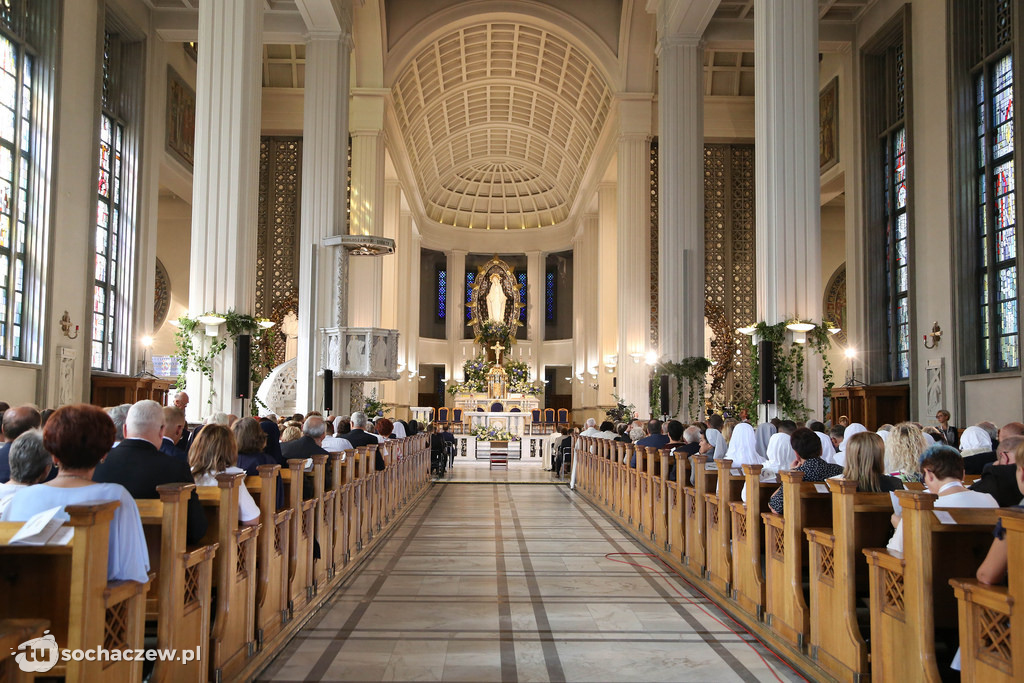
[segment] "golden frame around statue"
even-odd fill
[[[505,301],[499,320],[510,330],[513,340],[515,336],[514,331],[519,324],[521,306],[518,283],[514,273],[508,264],[495,256],[479,269],[473,288],[471,301],[469,305],[472,311],[471,320],[475,337],[479,337],[483,324],[493,318],[488,308],[488,297],[492,287],[499,282]],[[493,276],[497,276],[497,283],[492,282]]]

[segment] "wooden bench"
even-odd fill
[[[234,678],[244,667],[247,659],[255,650],[255,613],[257,541],[260,531],[260,525],[239,528],[239,492],[245,475],[240,472],[235,474],[221,473],[216,476],[218,486],[199,486],[197,491],[210,525],[203,540],[205,544],[219,543],[213,569],[216,602],[210,638],[208,665],[210,677],[221,680]]]
[[[711,584],[726,595],[730,595],[732,580],[732,563],[731,502],[740,500],[744,482],[741,469],[732,469],[732,461],[728,459],[717,460],[717,480],[714,490],[706,492],[704,496],[706,529],[705,533],[707,577]]]
[[[107,581],[110,523],[120,502],[108,501],[94,504],[66,506],[65,511],[70,518],[64,525],[74,527],[74,537],[67,546],[10,546],[9,541],[22,526],[22,522],[0,522],[0,596],[0,619],[46,619],[59,648],[87,650],[136,650],[144,647],[145,595],[149,582]],[[68,683],[84,683],[106,679],[112,681],[136,681],[141,679],[143,661],[110,661],[97,658],[97,661],[60,661],[46,675],[63,676]]]
[[[1024,510],[1004,508],[997,511],[1006,532],[1008,567],[1008,586],[992,586],[979,583],[976,579],[952,579],[950,583],[958,600],[959,634],[961,657],[961,680],[991,683],[1007,683],[1024,679],[1024,612],[1024,577],[1020,570],[1024,563]]]
[[[669,457],[674,458],[676,469],[675,481],[666,481],[666,503],[668,523],[668,549],[674,558],[682,562],[685,554],[685,534],[684,501],[683,490],[689,476],[689,456],[683,453],[675,453]]]
[[[732,531],[732,598],[742,610],[758,621],[763,620],[765,604],[765,583],[763,566],[765,551],[765,535],[762,531],[762,515],[770,512],[768,504],[771,494],[778,486],[778,482],[761,482],[762,465],[742,465],[746,492],[746,501],[736,500],[730,503]]]
[[[151,568],[156,569],[156,574],[150,585],[146,602],[146,618],[157,623],[157,647],[166,650],[206,650],[211,616],[210,612],[213,563],[218,544],[203,545],[190,550],[186,548],[187,507],[194,484],[178,483],[157,486],[158,499],[136,500],[146,536]],[[157,658],[149,680],[154,683],[169,681],[206,681],[208,668],[203,661],[165,661]]]
[[[0,681],[7,683],[32,683],[35,679],[35,674],[31,672],[26,672],[22,670],[15,658],[18,653],[18,647],[24,643],[42,637],[49,628],[49,621],[42,619],[1,619],[0,624]]]
[[[659,547],[667,549],[669,545],[668,524],[668,510],[667,477],[669,469],[670,455],[671,448],[660,449],[648,447],[648,463],[650,468],[651,506],[652,525],[651,530],[652,539]]]
[[[692,455],[694,486],[684,484],[684,510],[686,550],[684,560],[687,567],[694,573],[703,578],[705,574],[706,561],[705,546],[705,507],[703,503],[709,480],[717,476],[712,464],[710,470],[707,456]]]
[[[803,585],[803,570],[807,563],[807,555],[804,551],[804,528],[812,521],[816,524],[831,524],[831,499],[828,486],[820,482],[803,482],[803,471],[779,471],[784,493],[784,508],[782,516],[769,512],[762,514],[765,530],[766,620],[776,635],[794,647],[802,650],[810,630],[807,600]]]
[[[313,581],[314,559],[315,522],[314,518],[317,499],[305,499],[303,495],[305,459],[288,459],[288,469],[281,472],[284,483],[287,505],[292,510],[291,523],[289,534],[289,608],[292,618],[302,615],[312,603],[315,594]]]
[[[281,632],[290,619],[288,582],[291,521],[293,510],[288,507],[278,510],[277,505],[278,482],[281,470],[280,465],[259,465],[258,469],[259,475],[246,477],[244,484],[260,508],[260,523],[262,528],[257,544],[257,567],[255,637],[257,651],[261,650]]]
[[[344,568],[349,559],[348,536],[348,516],[351,503],[351,498],[348,477],[351,471],[350,466],[350,458],[354,450],[339,452],[333,452],[329,454],[330,464],[330,490],[334,493],[329,509],[333,517],[331,548],[332,566],[331,579]]]
[[[948,579],[974,574],[991,545],[997,509],[934,508],[935,495],[927,492],[896,492],[902,508],[904,550],[902,554],[882,548],[863,549],[869,566],[871,635],[871,663],[872,679],[884,681],[939,681],[941,676],[936,647],[936,632],[949,633],[957,626],[957,600]],[[936,511],[955,523],[945,524],[939,520]],[[944,651],[944,660],[952,660],[953,650]]]
[[[857,681],[870,676],[869,649],[865,636],[869,635],[867,621],[861,626],[857,613],[857,598],[868,593],[868,566],[862,559],[862,550],[867,547],[884,546],[892,535],[893,529],[890,519],[893,512],[890,495],[886,493],[858,493],[856,480],[831,479],[826,482],[832,494],[832,528],[805,528],[809,546],[810,629],[809,654],[824,669],[840,681]]]

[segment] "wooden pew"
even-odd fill
[[[1024,679],[1024,611],[1024,576],[1019,569],[1024,566],[1024,509],[1003,508],[997,511],[1006,532],[1008,563],[1008,586],[992,586],[979,583],[976,579],[950,579],[958,601],[959,613],[959,637],[961,656],[961,680],[966,682],[1007,683]]]
[[[260,531],[260,525],[239,528],[239,493],[245,474],[240,472],[235,474],[221,473],[216,476],[218,486],[201,486],[196,488],[209,522],[207,533],[203,540],[205,544],[220,544],[214,560],[214,585],[216,589],[216,605],[210,637],[209,658],[205,660],[211,677],[217,680],[232,679],[243,669],[249,656],[255,651],[255,614],[257,541]]]
[[[628,510],[627,517],[629,526],[637,533],[642,535],[642,528],[640,498],[640,474],[638,468],[632,465],[636,452],[636,446],[631,443],[625,443],[625,452],[626,482],[622,494]]]
[[[668,528],[667,489],[667,477],[669,469],[670,453],[671,449],[648,448],[648,461],[651,468],[651,509],[652,521],[651,534],[658,547],[666,549],[669,547]]]
[[[331,466],[330,471],[331,479],[330,488],[334,493],[330,509],[334,517],[332,546],[333,568],[332,578],[343,569],[349,558],[348,537],[348,516],[351,503],[350,489],[348,485],[348,477],[351,471],[349,458],[354,451],[350,450],[345,452],[335,452],[329,454]]]
[[[980,509],[934,508],[935,495],[927,492],[896,492],[902,507],[904,550],[902,554],[882,548],[863,549],[869,565],[871,634],[871,657],[872,679],[883,681],[939,681],[941,676],[936,649],[936,629],[944,632],[957,626],[957,603],[948,579],[973,574],[990,547],[998,509]],[[940,512],[955,524],[945,524],[935,515]],[[953,651],[947,651],[945,659],[952,659]]]
[[[765,604],[765,583],[763,565],[765,550],[765,535],[762,531],[762,515],[770,512],[768,504],[771,494],[778,486],[778,482],[761,482],[762,465],[742,465],[746,489],[746,501],[738,500],[730,503],[732,531],[732,597],[741,609],[758,621],[763,620]]]
[[[684,510],[686,550],[684,560],[690,571],[703,578],[705,574],[706,559],[705,548],[705,507],[702,503],[709,481],[717,475],[714,469],[709,469],[708,456],[696,455],[690,457],[693,463],[694,485],[684,484]]]
[[[766,615],[769,624],[775,634],[795,648],[802,649],[809,634],[809,615],[803,584],[803,569],[808,559],[804,550],[804,528],[812,522],[819,525],[831,523],[831,498],[826,483],[803,482],[803,471],[779,471],[785,498],[783,516],[769,512],[762,514],[765,530]]]
[[[247,477],[244,484],[260,507],[260,521],[262,529],[271,531],[261,531],[257,545],[257,571],[255,633],[256,647],[261,650],[281,632],[290,619],[289,602],[289,559],[291,520],[294,511],[290,508],[277,509],[277,484],[281,470],[280,465],[259,465],[258,469],[259,475]]]
[[[333,574],[333,560],[334,514],[333,506],[334,492],[326,487],[326,465],[329,458],[327,454],[313,455],[313,470],[312,474],[314,507],[314,536],[320,546],[320,559],[314,559],[312,582],[314,595],[327,588],[328,580]]]
[[[715,588],[727,595],[731,594],[733,549],[732,545],[732,525],[731,502],[740,500],[744,481],[740,468],[732,469],[732,460],[722,459],[717,461],[717,483],[713,479],[715,489],[705,493],[704,498],[706,509],[706,552],[707,578]]]
[[[689,456],[683,453],[674,453],[669,458],[674,458],[676,466],[676,480],[666,482],[666,502],[668,522],[668,549],[674,558],[683,563],[685,554],[685,524],[684,487],[689,478]]]
[[[65,525],[74,527],[74,537],[67,546],[11,546],[8,541],[22,526],[23,522],[4,522],[0,523],[0,604],[0,619],[46,619],[59,648],[89,650],[133,650],[144,647],[145,595],[149,582],[107,581],[110,524],[119,502],[109,501],[89,505],[67,506],[65,511],[71,519]],[[60,661],[47,675],[64,677],[68,683],[83,683],[107,679],[113,681],[136,681],[141,679],[142,661]]]
[[[832,494],[832,528],[808,528],[804,530],[809,543],[810,623],[809,653],[816,662],[838,680],[854,682],[870,676],[869,649],[856,612],[858,594],[865,595],[868,589],[868,566],[860,560],[864,547],[885,546],[894,531],[890,521],[893,510],[889,493],[857,493],[857,483],[851,480],[831,479],[826,482]]]
[[[616,442],[617,472],[617,515],[624,526],[630,525],[632,505],[629,486],[630,476],[629,460],[631,453],[628,449],[630,444],[623,442]]]
[[[289,608],[292,618],[302,615],[311,604],[314,598],[313,563],[315,531],[314,516],[317,503],[316,499],[304,500],[303,493],[305,459],[288,459],[288,469],[280,472],[284,481],[286,502],[292,511],[291,526],[289,533]]]
[[[35,673],[23,671],[16,660],[19,645],[44,636],[44,632],[48,632],[49,622],[44,619],[1,619],[0,624],[0,681],[7,683],[32,683],[35,679]]]
[[[150,557],[150,566],[158,571],[150,584],[146,605],[146,617],[157,622],[157,647],[166,650],[205,650],[209,631],[213,562],[218,544],[203,545],[191,550],[186,550],[187,506],[195,484],[178,483],[157,486],[158,499],[136,500],[142,521]],[[149,680],[154,683],[166,681],[203,681],[207,679],[207,667],[203,661],[164,661],[157,658]]]

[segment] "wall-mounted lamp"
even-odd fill
[[[208,336],[214,337],[218,335],[218,327],[227,320],[221,316],[213,314],[208,314],[199,317],[198,321],[205,326],[205,334]]]
[[[613,373],[617,365],[617,354],[612,354],[605,356],[604,365],[608,373]]]
[[[629,355],[633,362],[636,364],[640,362],[640,360],[644,358],[644,354],[639,352],[633,352],[629,354]]]
[[[756,329],[754,326],[749,325],[747,326],[736,328],[736,332],[747,336],[751,336],[755,333]]]
[[[923,335],[924,341],[924,345],[926,349],[934,349],[940,340],[942,335],[942,331],[937,321],[932,324],[933,325],[931,333]],[[929,338],[931,338],[931,343],[929,346]]]
[[[67,310],[65,310],[61,319],[60,324],[63,335],[69,339],[75,339],[78,337],[79,329],[79,325],[74,325],[74,334],[71,333],[72,322]]]
[[[645,354],[645,362],[647,365],[652,366],[656,364],[658,360],[657,352],[650,350]]]
[[[258,326],[263,329],[268,329],[274,326],[275,322],[269,319],[262,318],[258,320]]]

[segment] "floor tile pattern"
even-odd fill
[[[641,547],[593,506],[562,486],[496,484],[470,486],[434,485],[383,543],[377,547],[328,603],[256,680],[261,681],[792,681],[801,680],[745,632],[738,635],[723,624],[736,628],[722,612],[680,580],[613,560],[618,559],[661,568]]]

